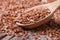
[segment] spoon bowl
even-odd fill
[[[29,9],[24,12],[26,12],[30,11],[36,8],[40,8],[43,7],[44,9],[44,7],[48,8],[51,12],[51,13],[42,19],[33,23],[25,24],[16,23],[16,24],[25,28],[31,28],[29,29],[35,28],[47,22],[51,19],[54,14],[53,12],[60,6],[59,2],[60,4],[60,0],[57,0],[57,1],[50,3],[42,5],[40,5],[30,8]],[[58,5],[57,6],[57,4],[58,4]]]

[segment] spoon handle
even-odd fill
[[[52,13],[60,6],[60,0],[56,0],[58,1],[55,1],[51,3],[46,4],[46,5],[50,10]]]

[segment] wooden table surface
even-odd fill
[[[0,40],[23,40],[19,37],[15,37],[14,35],[8,36],[4,33],[0,33]]]

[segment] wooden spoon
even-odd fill
[[[35,23],[28,24],[24,24],[16,23],[16,24],[21,26],[25,28],[33,28],[38,27],[38,26],[43,24],[50,20],[52,17],[54,13],[53,13],[60,5],[60,0],[57,0],[51,3],[41,5],[35,6],[31,8],[30,8],[24,12],[27,12],[37,8],[46,7],[52,12],[48,15],[46,16],[48,17],[43,18],[43,19],[38,21]]]

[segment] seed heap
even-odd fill
[[[53,17],[54,18],[49,21],[48,23],[44,24],[37,28],[38,29],[26,30],[20,27],[16,24],[16,20],[20,21],[21,22],[21,20],[20,20],[20,14],[23,13],[27,9],[31,7],[32,7],[40,4],[42,4],[40,0],[30,0],[28,1],[28,0],[0,0],[0,32],[4,32],[4,33],[7,33],[7,35],[15,35],[15,36],[18,36],[21,37],[22,39],[30,39],[31,40],[33,39],[33,40],[36,39],[39,40],[41,38],[41,35],[48,35],[50,38],[57,37],[57,38],[60,38],[60,26],[56,23],[57,21],[55,21],[55,19],[56,17]],[[60,11],[60,8],[58,8],[59,10]],[[57,14],[57,11],[56,11]],[[58,18],[58,19],[60,19]],[[60,12],[59,12],[60,13]],[[55,16],[55,15],[54,15]],[[58,17],[58,16],[57,16]],[[53,39],[52,40],[53,40]]]

